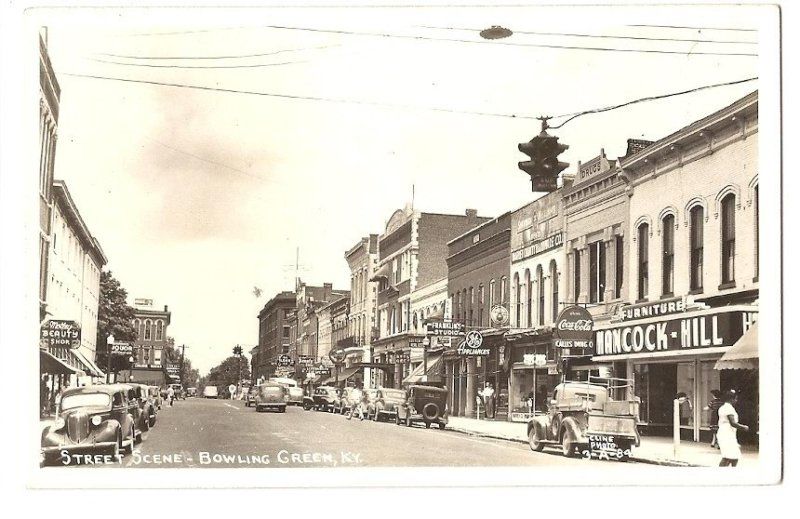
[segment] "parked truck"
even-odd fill
[[[637,427],[640,399],[634,395],[633,381],[628,379],[590,377],[585,381],[566,381],[556,386],[546,414],[533,417],[528,423],[527,430],[530,448],[535,451],[542,451],[545,446],[559,446],[565,456],[581,455],[586,458],[613,459],[625,462],[629,459],[632,447],[639,445],[640,439]]]

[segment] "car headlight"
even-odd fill
[[[98,426],[102,423],[102,419],[101,416],[97,415],[96,415],[91,418],[91,422],[94,426]]]
[[[55,430],[59,430],[63,428],[66,424],[64,419],[60,417],[55,420],[53,428]]]

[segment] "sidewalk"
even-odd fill
[[[718,450],[710,447],[707,443],[701,443],[685,441],[681,442],[677,458],[673,453],[673,444],[671,438],[642,436],[640,447],[634,447],[631,459],[639,462],[671,466],[698,466],[713,467],[718,465],[721,458]],[[527,443],[526,424],[514,422],[478,420],[470,418],[458,417],[449,417],[448,429],[458,432],[484,437]],[[742,446],[741,466],[756,464],[758,457],[757,449]]]

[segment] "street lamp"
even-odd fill
[[[107,383],[110,383],[111,363],[111,347],[115,341],[113,334],[109,334],[107,337]]]

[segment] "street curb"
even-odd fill
[[[518,443],[527,444],[527,440],[488,433],[482,433],[462,428],[449,426],[448,429],[455,432],[483,438],[495,439],[509,441]],[[673,467],[702,467],[702,465],[697,465],[675,460],[665,460],[651,459],[632,455],[629,459],[640,463]]]

